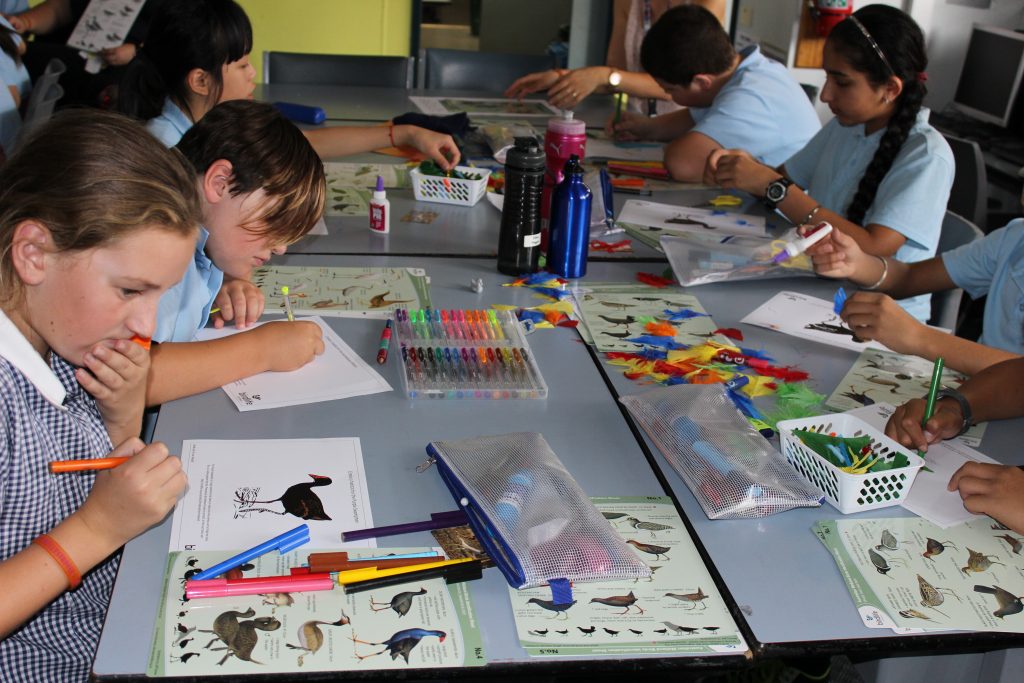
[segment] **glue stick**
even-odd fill
[[[385,234],[389,233],[390,225],[390,205],[385,192],[383,178],[378,175],[375,189],[371,200],[369,203],[369,227],[372,233]]]

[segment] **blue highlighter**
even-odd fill
[[[274,102],[272,105],[288,119],[295,122],[316,125],[322,124],[326,119],[326,115],[323,109],[319,107],[310,106],[293,103],[281,102]]]

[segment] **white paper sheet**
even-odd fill
[[[639,200],[627,200],[616,221],[660,229],[671,232],[696,232],[704,234],[715,233],[738,234],[761,236],[766,236],[766,221],[764,216],[757,216],[718,209],[708,209],[671,205]]]
[[[664,154],[664,145],[659,143],[617,143],[612,140],[597,138],[587,135],[585,160],[602,159],[638,161],[662,161]]]
[[[301,318],[318,324],[322,328],[325,351],[313,361],[300,369],[290,372],[266,372],[228,384],[222,387],[239,411],[259,410],[333,400],[389,391],[393,389],[382,376],[360,357],[319,317]],[[206,328],[197,332],[196,341],[203,341],[226,337],[238,333],[234,326],[218,329]]]
[[[410,96],[409,99],[422,113],[441,116],[464,112],[471,116],[483,116],[492,117],[497,116],[542,117],[549,118],[559,114],[561,111],[542,100],[535,99],[521,100],[501,98]]]
[[[859,352],[866,348],[889,349],[876,341],[862,342],[854,341],[850,330],[834,311],[832,302],[791,291],[781,291],[744,318],[740,322],[764,327],[793,336]]]
[[[999,463],[963,443],[957,438],[930,445],[924,457],[926,464],[919,472],[909,494],[902,504],[904,508],[946,529],[978,517],[964,508],[959,493],[948,491],[946,487],[953,474],[964,464],[969,461],[995,464]],[[882,431],[895,409],[892,404],[877,403],[873,405],[849,411],[872,426]]]
[[[144,0],[91,0],[68,39],[67,46],[94,53],[101,50],[122,45],[131,27],[144,4]]]
[[[169,550],[213,550],[234,551],[247,549],[305,523],[310,527],[310,547],[333,548],[341,546],[341,532],[372,527],[372,516],[359,438],[333,438],[329,439],[185,440],[181,456],[183,468],[189,478],[188,491],[175,508]],[[323,514],[299,515],[293,499],[305,501],[307,510],[319,503]],[[374,548],[377,542],[370,540],[349,545]]]

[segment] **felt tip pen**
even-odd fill
[[[941,384],[941,378],[944,366],[944,360],[941,356],[936,358],[934,362],[932,375],[926,402],[925,415],[920,423],[923,430],[928,421],[933,417],[937,395]],[[919,454],[923,455],[923,451],[918,451]]]
[[[281,292],[283,296],[286,315],[289,322],[294,322],[294,316],[290,296],[290,288],[287,286],[281,286]]]
[[[56,461],[49,463],[48,468],[51,473],[60,473],[109,469],[116,467],[129,459],[129,457],[109,457],[107,458],[81,460],[68,460]]]
[[[385,327],[381,334],[379,349],[376,358],[378,364],[384,364],[387,360],[390,341],[392,334],[392,320],[388,319]]]
[[[437,562],[406,566],[381,569],[372,568],[348,570],[337,573],[337,583],[343,585],[374,579],[400,575],[442,567],[448,567],[475,561],[471,558],[443,559]]]
[[[287,593],[332,590],[336,584],[330,573],[311,573],[295,575],[230,579],[219,578],[202,580],[192,579],[186,581],[185,594],[188,599],[276,593]]]
[[[228,559],[193,576],[193,580],[203,580],[215,578],[228,571],[254,559],[270,552],[276,549],[282,555],[310,541],[309,528],[308,524],[303,524]]]
[[[829,222],[822,221],[809,231],[805,237],[787,243],[781,252],[771,260],[775,263],[780,263],[804,253],[809,248],[823,239],[833,231],[833,227]]]
[[[845,305],[847,299],[847,295],[844,288],[840,287],[836,292],[833,299],[833,310],[836,315],[840,315]]]

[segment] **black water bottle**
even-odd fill
[[[531,137],[517,137],[513,148],[506,153],[504,199],[499,239],[497,268],[499,272],[510,275],[532,273],[538,271],[541,246],[541,226],[540,205],[546,162],[544,153],[537,140]]]

